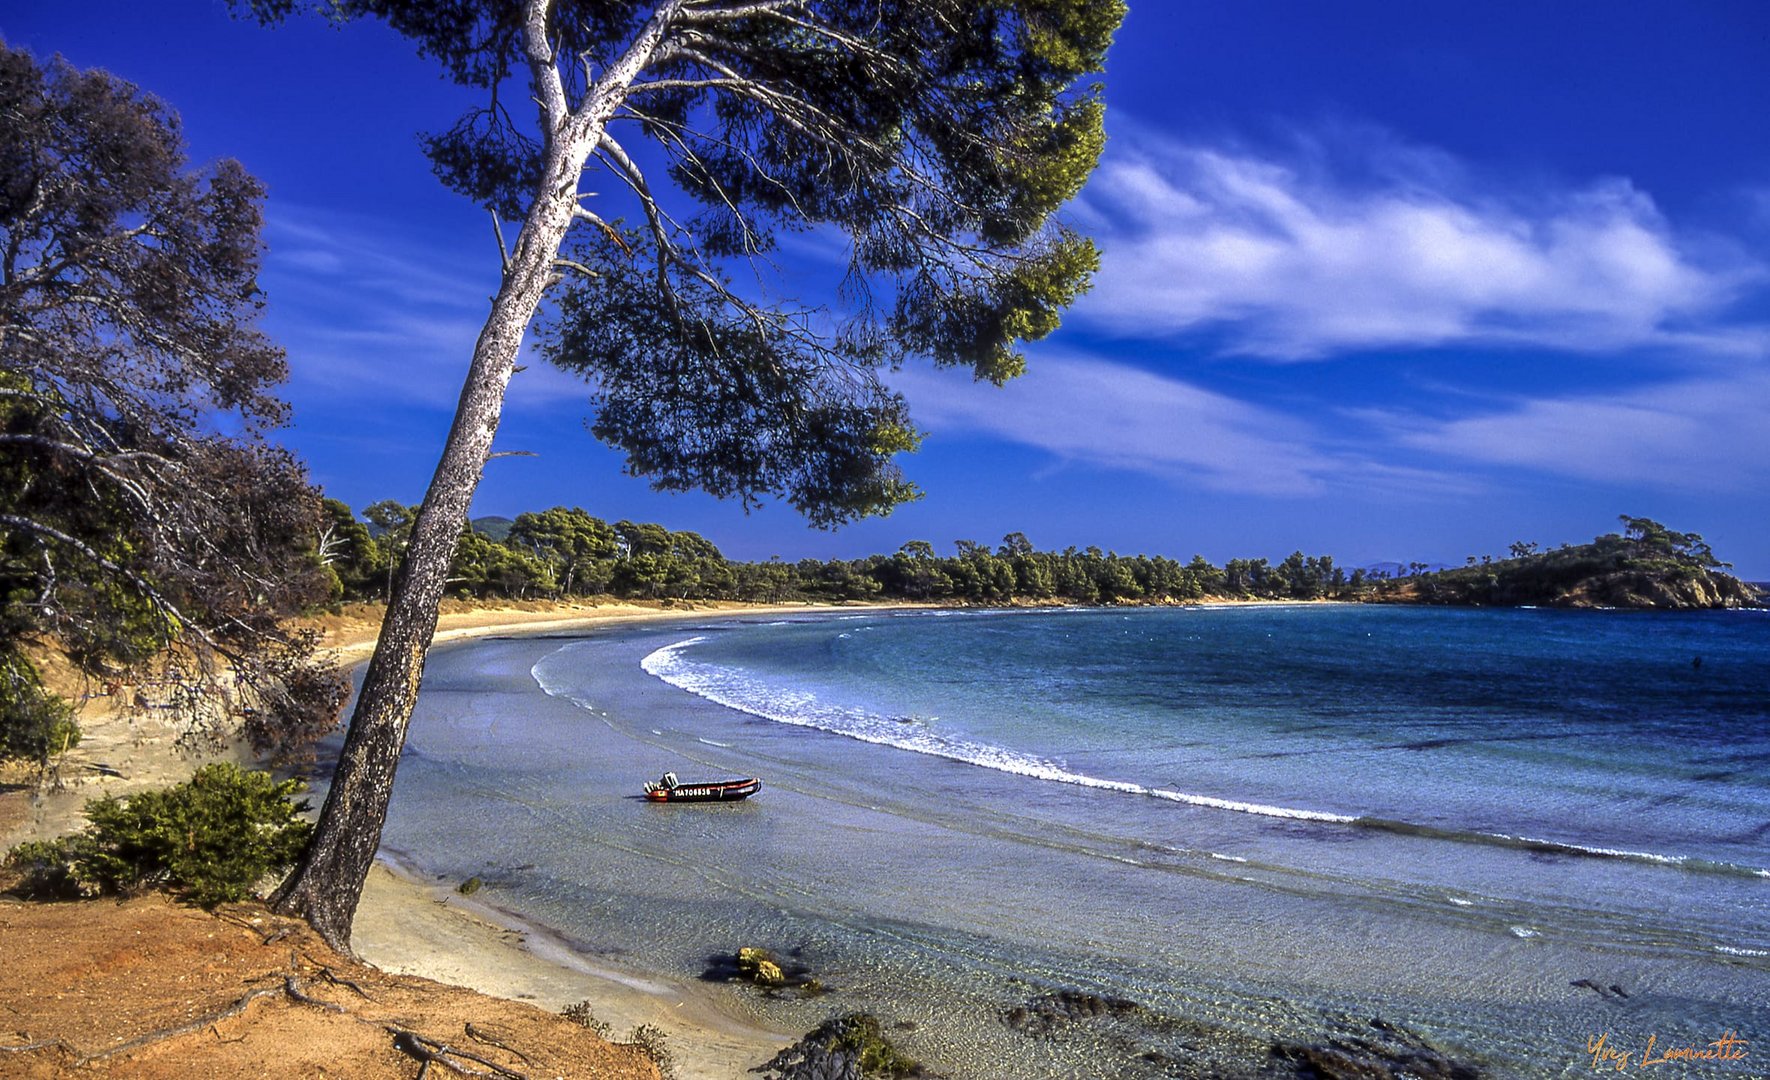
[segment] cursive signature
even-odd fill
[[[1586,1047],[1594,1071],[1608,1067],[1616,1071],[1623,1071],[1631,1067],[1643,1067],[1691,1061],[1739,1061],[1748,1058],[1748,1040],[1739,1037],[1732,1031],[1727,1031],[1721,1038],[1705,1044],[1659,1047],[1656,1034],[1650,1034],[1639,1056],[1632,1051],[1620,1049],[1611,1041],[1609,1031],[1589,1038]]]

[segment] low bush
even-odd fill
[[[45,689],[33,664],[18,652],[8,651],[0,655],[0,759],[23,759],[41,765],[78,744],[81,732],[73,719],[73,707],[69,702]]]
[[[660,1076],[667,1080],[674,1080],[676,1073],[673,1053],[667,1043],[665,1032],[655,1025],[643,1024],[634,1028],[626,1041],[627,1045],[634,1046],[657,1066]]]
[[[277,781],[265,772],[248,772],[226,763],[205,766],[188,782],[170,788],[139,793],[120,800],[109,795],[86,804],[87,828],[60,840],[23,844],[7,855],[7,863],[22,879],[16,890],[30,896],[50,898],[136,892],[148,888],[163,888],[183,900],[206,907],[247,898],[255,884],[272,873],[284,873],[299,859],[308,842],[312,826],[299,816],[308,806],[292,800],[305,786],[298,780]]]
[[[564,1018],[585,1028],[605,1040],[612,1040],[612,1028],[610,1024],[595,1017],[589,1000],[585,1000],[569,1004],[560,1011]]]
[[[83,865],[79,849],[82,837],[75,836],[46,841],[29,841],[14,848],[5,856],[4,864],[15,880],[9,890],[30,899],[49,900],[76,899],[99,894],[97,882],[81,879],[80,872]]]

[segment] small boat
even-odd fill
[[[747,798],[760,790],[760,779],[751,778],[712,782],[685,784],[679,782],[673,773],[666,773],[660,780],[647,782],[645,786],[645,796],[648,800],[662,802],[702,802],[735,801]]]

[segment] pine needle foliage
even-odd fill
[[[278,781],[268,773],[243,770],[229,762],[203,766],[189,782],[120,799],[107,795],[87,804],[88,827],[71,837],[22,845],[8,855],[8,864],[24,878],[18,891],[43,898],[127,894],[157,887],[183,900],[204,907],[247,899],[257,883],[292,866],[306,846],[312,826],[300,816],[308,804],[293,801],[305,786],[298,780]]]

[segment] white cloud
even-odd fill
[[[1606,394],[1525,401],[1503,411],[1445,421],[1431,421],[1399,415],[1365,417],[1386,429],[1396,445],[1482,464],[1508,466],[1600,483],[1642,485],[1672,490],[1737,491],[1759,488],[1770,479],[1770,372],[1752,368],[1732,375],[1707,377]]]
[[[1730,328],[1717,313],[1764,273],[1764,267],[1720,246],[1677,235],[1647,194],[1620,178],[1526,199],[1473,190],[1448,155],[1386,144],[1364,147],[1353,166],[1330,166],[1319,145],[1284,161],[1236,150],[1180,142],[1133,127],[1117,138],[1081,201],[1078,216],[1100,241],[1104,261],[1094,290],[1077,308],[1080,316],[1130,336],[1169,336],[1202,329],[1224,330],[1234,351],[1291,360],[1354,349],[1500,342],[1589,352],[1666,345],[1721,353],[1761,353],[1767,339],[1763,328]]]
[[[1117,470],[1125,470],[1224,491],[1275,496],[1312,496],[1336,489],[1364,489],[1403,495],[1469,490],[1467,483],[1451,477],[1382,462],[1345,450],[1313,425],[1280,412],[1118,362],[1043,352],[1029,366],[1029,372],[999,388],[975,383],[961,373],[907,369],[892,376],[892,385],[906,395],[917,422],[935,432],[980,433],[1045,450],[1061,460]]]

